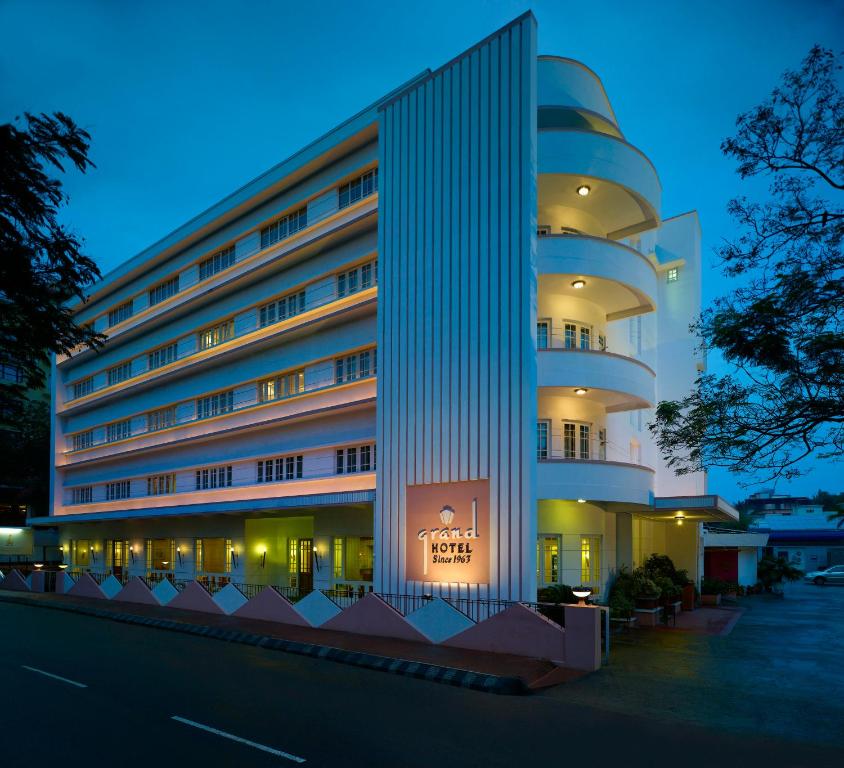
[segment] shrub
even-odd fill
[[[609,598],[608,605],[610,609],[611,617],[627,619],[632,616],[635,606],[634,602],[619,591],[614,591]]]
[[[706,595],[714,595],[723,594],[731,590],[731,586],[728,582],[718,579],[708,578],[704,578],[701,583],[701,594]]]
[[[791,565],[783,558],[775,558],[767,554],[758,562],[757,569],[758,578],[768,592],[774,584],[780,584],[784,581],[796,581],[803,575],[802,571]]]
[[[577,604],[579,599],[574,596],[571,586],[563,584],[554,584],[541,588],[538,592],[538,602],[571,604]]]

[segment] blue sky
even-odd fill
[[[161,2],[0,0],[0,28],[5,31],[0,57],[0,121],[23,112],[63,110],[92,133],[95,171],[66,180],[72,203],[65,218],[86,241],[86,248],[105,272],[426,67],[436,67],[529,8],[539,21],[539,51],[581,59],[601,76],[626,137],[653,160],[662,178],[664,216],[698,209],[704,231],[704,301],[722,291],[712,248],[734,232],[724,209],[728,198],[744,189],[719,150],[720,141],[731,133],[736,115],[766,97],[784,69],[797,66],[813,43],[840,48],[844,11],[843,0],[768,0],[630,3],[618,0],[569,2],[398,1],[312,2]],[[839,466],[815,467],[809,476],[777,489],[812,494],[816,489],[843,490]],[[725,472],[711,474],[711,490],[733,500],[745,494]]]

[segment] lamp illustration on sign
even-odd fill
[[[418,531],[417,538],[422,542],[423,554],[423,574],[428,575],[428,558],[429,538],[434,563],[443,562],[470,563],[473,552],[469,542],[480,537],[478,526],[477,503],[476,497],[472,501],[472,524],[464,533],[460,527],[449,528],[455,517],[454,509],[450,505],[443,506],[439,514],[440,519],[445,527],[441,528],[422,529]]]

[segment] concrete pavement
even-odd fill
[[[499,697],[256,648],[0,602],[0,678],[6,703],[0,715],[3,763],[100,762],[130,767],[183,760],[207,766],[296,765],[291,756],[316,766],[489,766],[540,765],[586,759],[596,765],[660,765],[681,761],[685,766],[746,765],[774,759],[778,765],[816,767],[835,764],[840,753],[834,748],[665,720],[646,708],[617,713],[602,700],[596,706],[554,695]],[[82,688],[28,669],[24,665],[87,686]],[[555,690],[575,689],[579,682]],[[175,716],[197,725],[171,719]]]

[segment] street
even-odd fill
[[[834,744],[814,745],[752,731],[730,731],[714,724],[679,723],[645,707],[621,712],[612,692],[584,704],[582,692],[608,678],[610,667],[578,684],[523,697],[494,696],[310,658],[4,602],[0,604],[0,677],[4,696],[2,757],[4,764],[88,761],[96,754],[125,767],[180,761],[202,765],[497,766],[558,764],[561,759],[587,759],[596,765],[664,765],[679,760],[686,766],[759,764],[773,758],[782,766],[834,765],[840,753]]]

